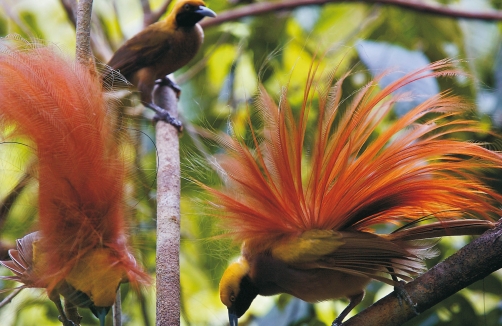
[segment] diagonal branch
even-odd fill
[[[413,281],[408,283],[404,287],[413,302],[417,304],[417,309],[420,313],[426,310],[469,285],[489,275],[502,267],[502,222],[499,222],[496,228],[488,231],[447,259]],[[413,318],[415,314],[410,306],[406,304],[400,305],[397,295],[393,292],[388,295],[357,315],[342,324],[346,326],[363,325],[400,325]]]
[[[154,12],[150,12],[149,14],[144,16],[144,26],[147,26],[158,21],[160,18],[167,10],[172,1],[173,0],[165,0],[163,4],[155,11]]]
[[[426,13],[440,15],[446,17],[485,20],[502,20],[502,11],[490,11],[478,12],[470,10],[464,10],[421,2],[405,0],[293,0],[284,0],[275,2],[260,2],[219,13],[218,16],[210,20],[204,20],[199,24],[205,28],[218,25],[228,21],[233,21],[244,17],[261,15],[282,10],[291,10],[297,7],[315,5],[323,5],[329,3],[350,3],[357,2],[373,4],[384,4]]]
[[[24,288],[25,287],[19,287],[15,289],[7,296],[0,302],[0,308],[4,307],[7,304],[11,302],[13,298],[19,294]]]
[[[76,5],[77,7],[77,2],[74,0],[60,0],[60,2],[68,17],[73,26],[76,26],[77,18],[76,19],[77,13],[76,15],[77,11]]]
[[[140,0],[143,12],[143,26],[145,27],[158,21],[160,18],[167,10],[172,1],[173,0],[165,0],[163,4],[155,11],[152,11],[150,5],[149,0]]]

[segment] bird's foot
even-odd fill
[[[404,288],[405,281],[400,281],[399,280],[398,285],[395,285],[394,290],[396,293],[400,307],[403,303],[403,300],[410,306],[415,314],[415,315],[419,315],[420,314],[417,309],[417,304],[412,301],[411,298],[407,292]]]
[[[181,121],[171,116],[168,111],[152,103],[148,103],[144,105],[146,106],[154,111],[155,113],[153,120],[154,123],[158,122],[159,120],[164,121],[170,124],[175,127],[178,131],[178,132],[182,132],[183,130],[183,125]]]
[[[364,291],[361,291],[363,292],[357,294],[350,297],[349,296],[350,301],[348,306],[343,310],[333,322],[331,326],[337,326],[341,325],[346,316],[350,313],[351,310],[361,302],[364,297]]]
[[[156,85],[161,86],[166,86],[170,87],[175,91],[177,99],[179,99],[181,94],[181,89],[179,85],[171,78],[167,75],[165,77],[158,79],[155,82]]]
[[[58,319],[62,324],[64,326],[79,326],[76,324],[72,321],[67,318],[66,317],[66,316],[59,315],[58,318]]]

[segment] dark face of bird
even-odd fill
[[[180,7],[176,13],[176,22],[179,27],[192,27],[205,17],[216,17],[216,14],[211,10],[203,5],[203,2],[199,1],[187,1]]]
[[[237,261],[229,266],[224,273],[220,282],[220,299],[228,307],[230,326],[238,326],[238,319],[247,311],[255,297],[258,295],[259,291],[258,287],[254,283],[249,275],[249,266],[246,260],[242,257]]]

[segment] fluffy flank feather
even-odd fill
[[[126,170],[118,151],[117,140],[113,137],[114,127],[106,108],[100,78],[75,62],[61,55],[59,51],[50,47],[32,45],[24,48],[8,48],[0,54],[0,124],[15,124],[18,132],[29,136],[36,145],[39,162],[38,168],[39,184],[39,216],[41,236],[41,247],[47,261],[43,267],[50,286],[54,286],[68,274],[82,256],[97,246],[109,248],[114,252],[115,260],[109,264],[123,264],[129,272],[129,280],[133,282],[143,274],[127,250],[124,232],[124,218],[123,187]]]
[[[226,176],[224,190],[207,188],[214,197],[214,205],[225,212],[224,218],[231,235],[240,241],[265,242],[278,237],[297,234],[313,229],[369,231],[370,227],[382,223],[402,224],[430,215],[442,220],[469,218],[481,218],[490,220],[501,215],[500,204],[502,197],[487,186],[481,175],[481,170],[502,167],[502,155],[477,144],[455,139],[456,132],[479,132],[476,122],[461,117],[469,108],[462,99],[445,93],[433,96],[404,115],[375,137],[376,128],[391,111],[394,103],[405,96],[392,94],[401,87],[419,79],[450,76],[456,73],[449,60],[442,60],[407,75],[381,90],[377,89],[378,78],[359,90],[352,98],[346,109],[342,109],[342,89],[345,76],[333,83],[332,73],[327,80],[318,78],[317,66],[312,67],[305,90],[304,101],[296,120],[286,100],[287,88],[283,92],[277,105],[262,87],[257,100],[257,109],[264,123],[262,132],[252,131],[255,148],[249,148],[236,136],[218,135],[217,140],[227,151],[216,158]],[[317,128],[311,142],[306,138],[307,120],[310,110],[318,112]]]

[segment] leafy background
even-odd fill
[[[293,108],[301,103],[306,74],[314,56],[328,52],[321,65],[328,70],[338,66],[337,75],[353,69],[343,91],[348,95],[369,81],[372,76],[388,69],[406,71],[446,57],[461,59],[456,65],[469,75],[415,85],[412,90],[422,94],[431,94],[449,88],[476,106],[474,113],[485,129],[499,131],[502,126],[502,81],[501,24],[496,22],[460,19],[417,12],[387,5],[351,2],[305,7],[227,22],[205,29],[205,44],[195,60],[174,75],[183,89],[178,108],[187,128],[180,139],[182,170],[181,282],[182,292],[182,325],[225,325],[227,321],[226,309],[218,299],[218,283],[224,269],[239,253],[238,246],[218,237],[222,230],[204,207],[204,193],[190,181],[194,178],[210,184],[218,184],[218,179],[204,158],[220,150],[196,136],[195,126],[247,135],[246,121],[249,114],[255,123],[252,105],[253,97],[260,82],[272,94],[278,94],[281,87],[289,83],[289,100]],[[155,271],[155,213],[156,209],[154,129],[148,119],[150,112],[142,113],[134,93],[118,93],[124,98],[124,113],[132,117],[130,127],[143,132],[135,135],[133,166],[141,172],[140,177],[130,181],[130,206],[133,211],[130,230],[131,238],[141,260],[153,276]],[[0,244],[2,255],[20,237],[36,228],[36,182],[32,180],[19,187],[19,181],[28,173],[33,152],[28,147],[12,144],[0,144],[0,199],[4,205],[12,197],[15,203],[9,212],[0,216]],[[56,44],[64,52],[73,53],[75,46],[74,26],[59,0],[0,0],[0,36],[16,33],[26,38],[37,38]],[[502,275],[499,271],[454,295],[411,321],[406,325],[502,325]],[[347,303],[346,299],[310,305],[287,295],[258,297],[247,315],[241,321],[241,325],[328,325]],[[95,0],[94,7],[94,49],[98,62],[106,62],[117,47],[143,28],[143,14],[140,0]],[[55,307],[41,290],[25,290],[0,310],[1,325],[60,325]],[[155,318],[155,292],[152,285],[137,293],[122,286],[124,325],[153,325]],[[425,1],[471,11],[502,10],[502,1],[496,0]],[[359,311],[393,290],[388,286],[374,281],[368,286],[365,300],[354,311]],[[469,238],[441,239],[441,255],[427,264],[431,266],[462,247]],[[249,0],[208,0],[207,5],[218,13],[253,2]],[[84,317],[82,325],[95,325],[98,321],[87,311],[80,311]],[[393,116],[384,122],[388,124],[409,108],[404,103],[397,107]],[[473,141],[495,141],[486,134],[478,134]],[[161,0],[151,0],[153,11],[163,5]],[[497,175],[493,175],[495,187],[500,188]],[[7,288],[15,285],[3,283],[0,288]]]

